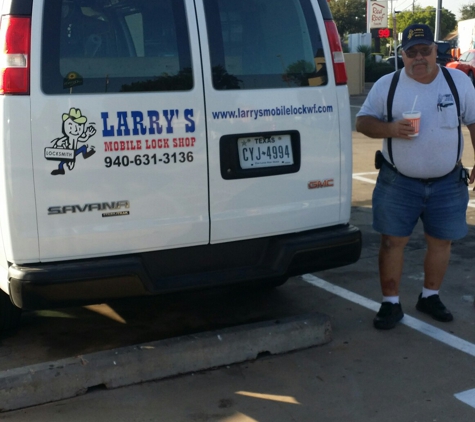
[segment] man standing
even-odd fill
[[[382,77],[375,83],[357,116],[356,130],[372,138],[384,138],[382,154],[377,155],[377,166],[380,170],[373,194],[373,228],[382,235],[379,256],[379,273],[383,298],[381,307],[374,320],[374,326],[379,329],[392,329],[404,316],[399,299],[399,287],[403,267],[404,249],[419,218],[423,223],[427,248],[424,264],[424,284],[415,309],[430,315],[436,320],[447,322],[454,318],[439,298],[439,290],[448,266],[452,241],[463,237],[467,234],[466,213],[468,199],[467,178],[460,160],[463,150],[463,140],[460,127],[461,121],[468,126],[472,142],[475,150],[475,90],[470,80],[463,72],[453,69],[442,69],[436,63],[437,48],[430,28],[422,23],[407,26],[403,33],[402,46],[403,67],[390,90],[395,73]],[[418,136],[411,121],[403,118],[403,113],[415,108],[421,112]],[[469,176],[470,184],[475,181],[475,167]],[[448,70],[448,76],[442,70]]]

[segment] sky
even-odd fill
[[[413,1],[417,5],[418,5],[424,8],[428,6],[437,7],[438,3],[438,0],[393,0],[393,7],[398,11],[408,11],[412,10]],[[460,19],[460,15],[459,10],[463,5],[469,4],[473,2],[473,0],[442,0],[442,7],[449,10],[454,13],[457,19]],[[389,8],[391,4],[391,0],[388,1]]]

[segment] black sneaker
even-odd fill
[[[380,309],[373,321],[374,327],[378,329],[391,329],[395,327],[397,322],[398,322],[403,318],[404,314],[400,303],[395,304],[388,302],[382,302]]]
[[[443,322],[449,322],[453,320],[453,316],[451,313],[440,300],[439,295],[432,295],[426,298],[421,298],[422,294],[420,294],[416,305],[416,309],[421,312],[431,315],[433,319]]]

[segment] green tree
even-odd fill
[[[340,37],[342,37],[348,34],[357,33],[365,33],[367,28],[366,17],[366,0],[333,0],[328,3],[330,7],[334,20],[337,26]]]
[[[461,15],[461,20],[465,20],[475,18],[475,4],[473,3],[471,4],[466,4],[462,6],[459,10],[459,11]]]
[[[406,26],[416,23],[420,23],[428,25],[434,32],[435,29],[436,9],[430,6],[425,8],[419,6],[415,6],[414,13],[410,11],[401,12],[397,14],[397,32],[402,32]],[[456,16],[451,12],[444,8],[441,9],[440,24],[440,39],[442,39],[457,27],[457,23]]]

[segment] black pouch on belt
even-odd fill
[[[461,179],[465,184],[467,187],[469,184],[470,174],[467,168],[462,167],[460,177]]]
[[[381,151],[379,149],[375,154],[375,168],[379,170],[381,167],[384,161],[384,157]]]

